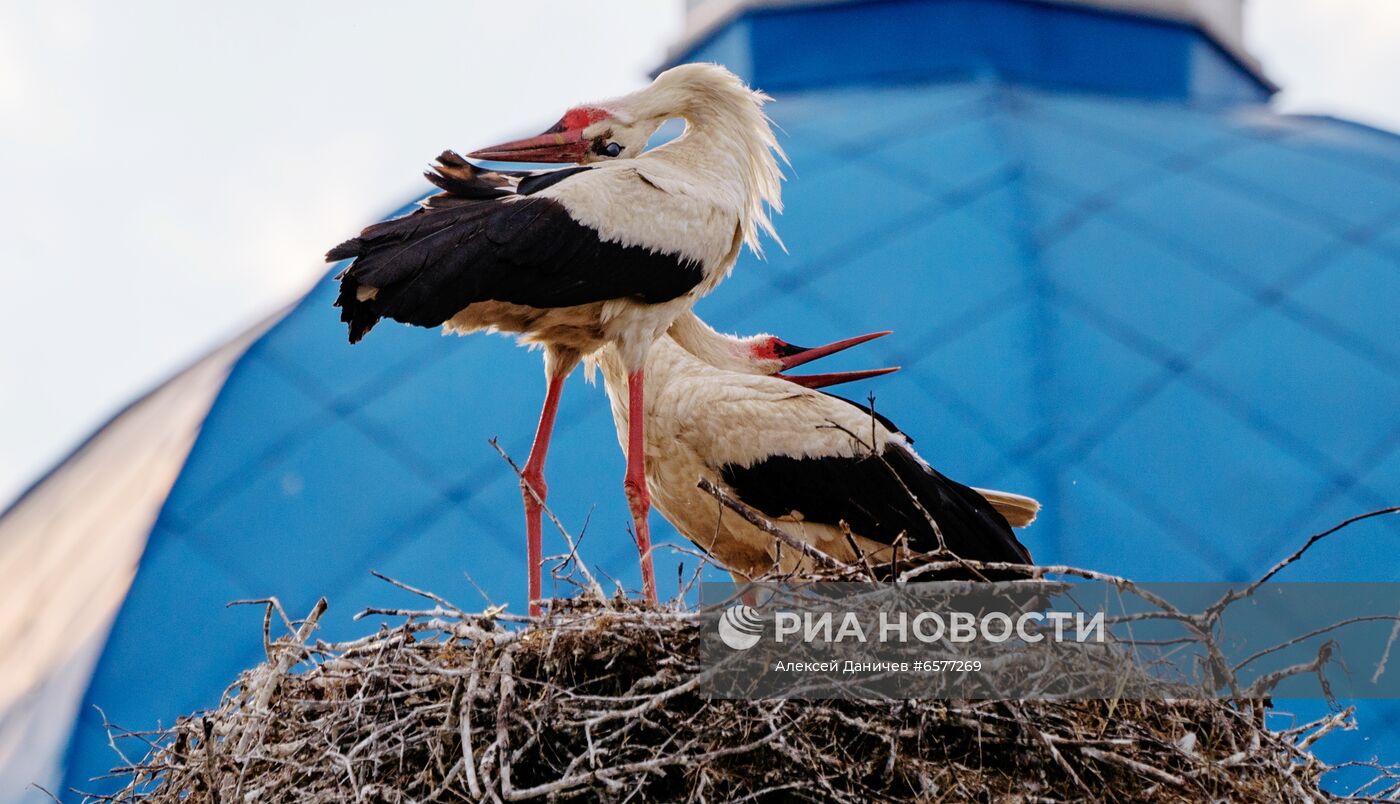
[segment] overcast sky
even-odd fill
[[[0,318],[0,505],[121,405],[214,345],[291,299],[321,275],[324,249],[421,189],[420,170],[444,146],[470,150],[549,122],[571,103],[614,95],[640,86],[683,26],[679,0],[614,0],[610,2],[419,0],[410,3],[137,1],[47,0],[0,4],[0,283],[7,302]],[[1250,0],[1248,44],[1284,89],[1278,103],[1284,110],[1333,113],[1400,130],[1400,0]]]

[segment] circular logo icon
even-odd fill
[[[736,650],[747,650],[757,644],[761,639],[763,630],[763,619],[759,612],[747,605],[736,605],[727,609],[718,620],[717,630],[722,641],[730,648]]]

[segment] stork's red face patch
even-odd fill
[[[580,131],[595,123],[607,118],[609,114],[606,110],[595,107],[580,106],[567,111],[561,120],[548,133],[556,133],[564,131]]]
[[[769,337],[760,340],[751,346],[751,351],[755,358],[762,360],[779,360],[803,351],[803,347],[797,347],[787,343],[776,337]]]

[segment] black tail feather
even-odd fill
[[[377,324],[381,317],[373,310],[371,301],[362,301],[358,295],[360,284],[354,276],[347,272],[340,275],[341,287],[334,306],[341,309],[340,321],[349,325],[349,341],[352,345],[358,342]]]
[[[357,237],[342,242],[327,252],[325,256],[326,262],[335,262],[360,256],[363,252],[364,242],[361,238]]]
[[[514,191],[511,174],[480,169],[449,149],[438,156],[438,163],[424,173],[425,178],[445,193],[427,198],[425,204],[431,207],[450,206],[468,202],[489,200],[511,195]]]

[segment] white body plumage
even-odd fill
[[[732,269],[745,243],[760,255],[759,232],[775,237],[768,211],[781,211],[779,148],[761,108],[767,97],[746,87],[737,77],[715,65],[689,64],[664,72],[649,88],[599,105],[610,117],[592,125],[584,136],[603,126],[611,139],[630,137],[642,141],[663,121],[680,116],[688,125],[679,138],[633,157],[601,162],[528,198],[559,202],[572,220],[595,232],[600,241],[682,256],[700,267],[700,282],[678,298],[651,304],[629,296],[572,306],[544,308],[496,301],[474,302],[443,325],[446,332],[466,333],[485,329],[519,334],[523,342],[546,346],[552,374],[607,343],[615,343],[630,370],[640,369],[649,345],[700,298],[715,289]]]
[[[770,370],[749,357],[744,340],[715,334],[693,315],[680,318],[672,333],[681,337],[684,347],[669,335],[657,341],[647,359],[646,446],[647,479],[654,504],[674,526],[743,582],[777,567],[783,571],[812,568],[810,559],[778,544],[772,537],[731,512],[724,511],[713,497],[696,486],[702,477],[743,500],[743,492],[726,482],[724,467],[750,468],[777,456],[796,459],[855,459],[871,455],[871,446],[906,454],[927,470],[906,436],[851,403],[763,372]],[[854,547],[839,524],[809,520],[800,509],[769,518],[798,539],[841,561],[858,560],[856,548],[873,563],[889,561],[893,547],[855,531]],[[626,450],[629,416],[625,366],[612,346],[597,354],[620,443]],[[1029,524],[1039,507],[1035,501],[1019,495],[979,490],[1013,525]]]
[[[759,576],[778,563],[784,571],[811,563],[790,549],[782,557],[772,537],[731,513],[723,516],[716,500],[696,486],[701,477],[727,489],[719,468],[730,463],[747,467],[774,454],[808,457],[837,456],[852,457],[869,452],[871,434],[880,443],[903,439],[856,408],[825,395],[776,378],[721,369],[699,360],[667,336],[656,342],[646,364],[649,385],[647,397],[646,468],[653,503],[674,526],[742,580]],[[625,450],[629,418],[625,369],[615,350],[606,347],[598,357],[620,443]],[[846,562],[857,558],[839,528],[819,523],[804,523],[799,513],[777,520],[802,541]],[[888,548],[863,539],[862,549],[875,557]]]

